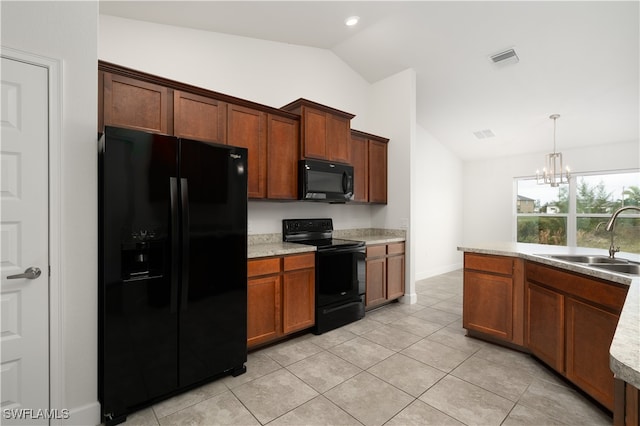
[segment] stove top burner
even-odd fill
[[[283,220],[283,241],[317,246],[319,250],[334,247],[338,248],[357,247],[363,247],[366,243],[359,241],[347,240],[343,239],[333,238],[333,226],[332,219],[287,219]]]
[[[320,249],[332,247],[346,248],[349,247],[361,247],[365,245],[365,243],[361,241],[345,240],[343,239],[332,238],[328,239],[304,240],[294,241],[297,243],[309,245],[313,245]]]

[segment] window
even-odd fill
[[[604,230],[604,225],[614,211],[623,206],[640,206],[640,172],[636,171],[584,174],[572,176],[569,185],[564,185],[554,188],[547,185],[538,185],[534,178],[516,179],[516,241],[519,242],[599,248],[608,249],[611,242],[611,233]],[[615,225],[615,245],[625,252],[640,253],[640,211],[630,210],[620,214]]]

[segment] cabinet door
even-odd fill
[[[359,136],[353,135],[351,141],[351,163],[354,169],[354,197],[353,201],[366,202],[368,201],[368,176],[369,172],[368,167],[368,143],[367,139]]]
[[[249,198],[266,198],[267,158],[267,149],[266,145],[267,131],[266,127],[267,123],[267,117],[265,113],[255,110],[235,105],[228,105],[228,120],[227,141],[228,145],[243,147],[248,148],[248,194]]]
[[[525,305],[525,341],[528,349],[546,363],[559,372],[564,372],[564,351],[565,347],[564,332],[564,310],[563,301],[564,297],[560,294],[528,282],[526,286]]]
[[[568,297],[566,303],[566,376],[581,388],[609,409],[613,411],[614,393],[614,379],[613,374],[609,367],[609,350],[618,321],[618,316],[603,310]]]
[[[332,161],[346,163],[350,163],[350,121],[345,118],[329,114],[327,114],[326,121],[327,125],[326,136],[326,142],[327,160]]]
[[[315,276],[314,269],[307,269],[290,272],[286,272],[283,276],[283,330],[284,334],[314,326],[315,321]]]
[[[463,328],[474,330],[508,341],[512,341],[513,333],[513,281],[511,277],[487,274],[469,270],[465,270],[463,287]]]
[[[303,130],[303,156],[306,158],[327,159],[326,145],[327,135],[327,113],[308,108],[303,108],[303,121],[304,125]]]
[[[368,154],[369,152],[369,202],[387,204],[387,144],[375,141],[369,141]]]
[[[298,198],[298,174],[299,144],[299,121],[268,114],[268,121],[267,152],[267,198],[272,199],[292,200]]]
[[[105,72],[103,83],[104,92],[103,96],[104,108],[104,124],[114,126],[159,133],[170,134],[169,117],[169,88]]]
[[[215,99],[175,90],[174,95],[174,127],[176,136],[186,138],[225,144],[226,142],[226,126],[227,104]]]
[[[281,283],[279,274],[273,276],[250,279],[248,280],[247,311],[247,343],[249,347],[275,338],[281,335]]]
[[[385,302],[387,297],[386,292],[386,259],[384,257],[377,259],[366,260],[366,288],[365,303],[366,307],[371,307],[379,304]]]
[[[405,271],[405,255],[396,255],[387,257],[387,299],[390,300],[396,299],[404,295]]]

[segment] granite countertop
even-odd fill
[[[276,233],[272,234],[248,235],[248,253],[247,257],[250,259],[263,257],[278,256],[316,251],[316,247],[302,244],[283,242],[281,233]],[[356,240],[365,242],[365,245],[382,244],[405,241],[406,230],[400,230],[380,229],[372,228],[359,229],[335,230],[333,234],[335,238]]]
[[[598,269],[577,264],[554,259],[543,256],[553,254],[587,254],[608,256],[607,252],[602,249],[583,248],[504,242],[484,243],[458,247],[459,251],[518,257],[606,280],[628,285],[629,289],[614,336],[610,349],[610,367],[616,377],[640,389],[640,277],[608,272]],[[640,262],[640,255],[621,252],[616,254],[617,258],[625,259],[635,262]]]

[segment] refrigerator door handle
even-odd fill
[[[189,252],[189,205],[188,182],[187,178],[181,178],[181,189],[182,233],[182,285],[181,308],[183,311],[187,309],[189,286],[189,261],[190,257]]]
[[[178,186],[176,177],[170,177],[170,194],[171,234],[171,287],[170,308],[170,312],[173,313],[177,312],[178,296],[179,269],[179,224],[178,201]]]

